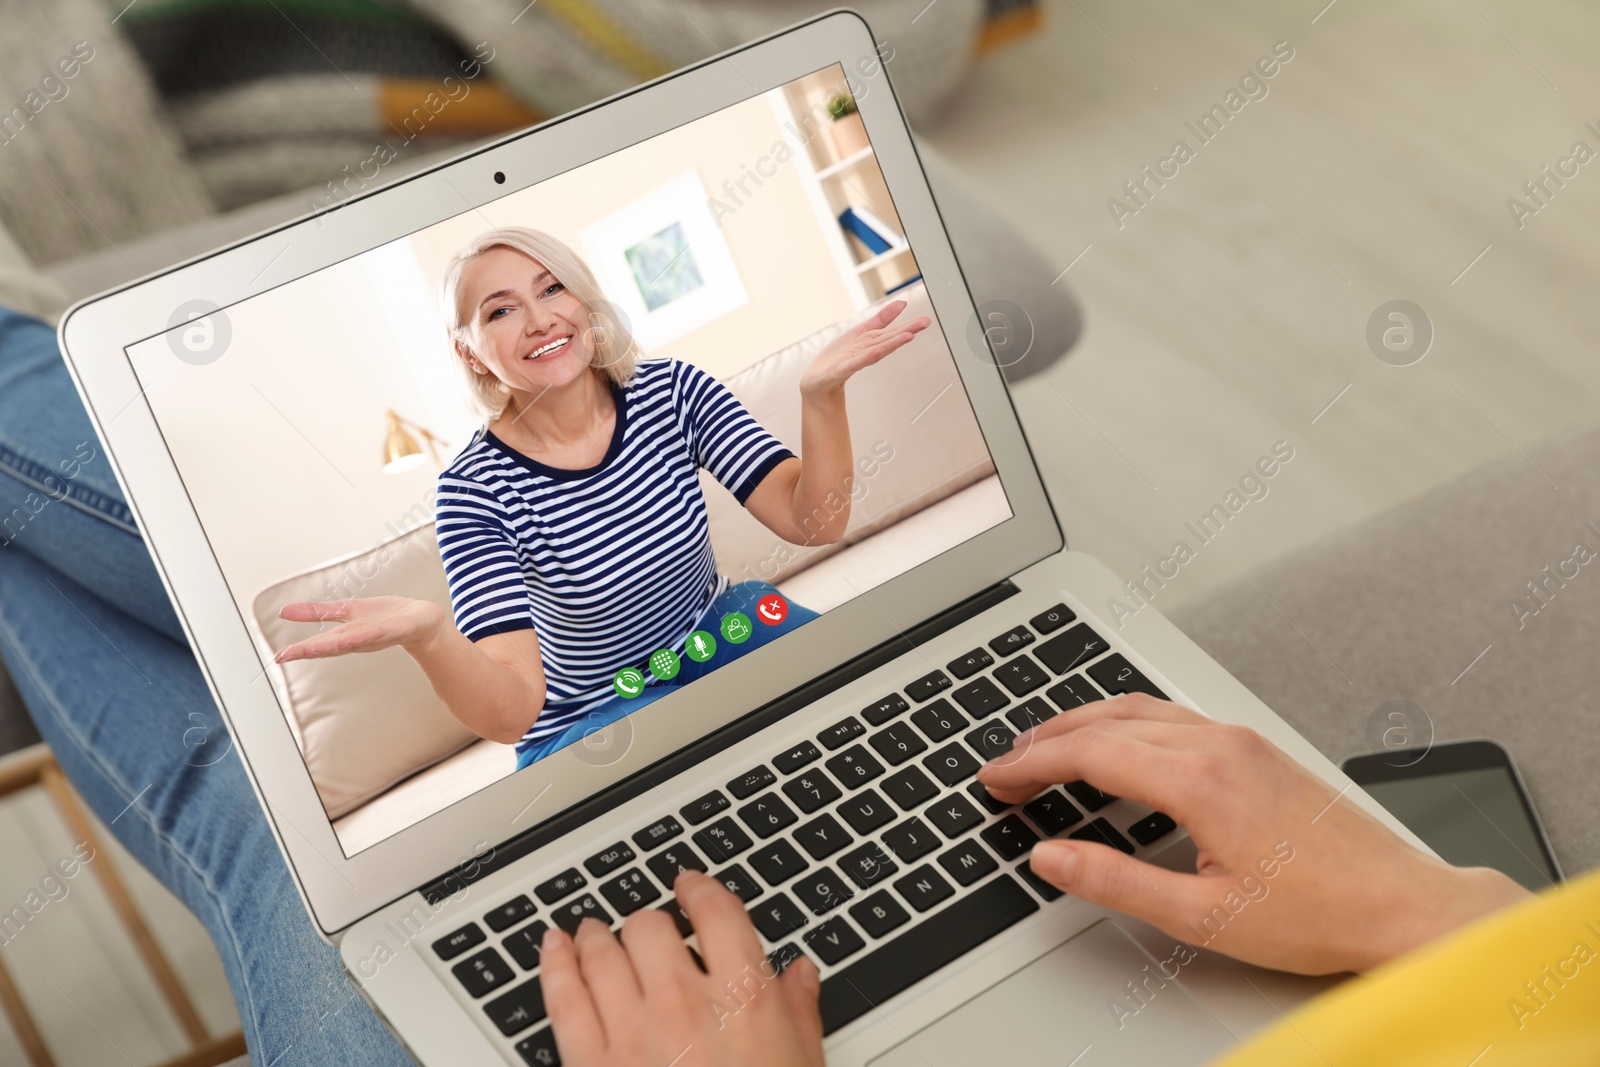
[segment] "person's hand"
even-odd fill
[[[930,324],[929,317],[921,316],[904,323],[894,321],[907,306],[905,300],[895,300],[886,305],[878,312],[830,342],[818,355],[802,375],[800,385],[802,397],[821,397],[839,392],[851,376],[866,367],[875,364],[906,343]]]
[[[672,919],[659,909],[640,909],[624,922],[620,942],[599,920],[585,919],[573,938],[552,927],[541,946],[542,990],[562,1061],[568,1067],[741,1067],[822,1067],[822,1023],[818,1010],[819,974],[809,958],[800,958],[777,976],[739,899],[708,875],[688,870],[677,878],[676,897],[696,932],[707,971],[698,969]]]
[[[287,604],[280,610],[280,619],[304,622],[337,622],[336,626],[315,636],[284,647],[273,657],[277,663],[374,651],[394,646],[416,647],[435,637],[449,621],[443,609],[433,602],[395,596],[377,596],[322,602],[303,601]]]
[[[1069,893],[1147,921],[1173,937],[1264,966],[1310,975],[1368,970],[1528,894],[1509,878],[1488,868],[1454,868],[1415,849],[1250,728],[1218,723],[1184,707],[1143,695],[1130,695],[1084,706],[1056,717],[1017,738],[1014,751],[980,769],[979,780],[999,799],[1019,803],[1051,784],[1082,779],[1107,792],[1148,803],[1186,827],[1198,849],[1197,873],[1181,873],[1141,862],[1103,844],[1051,839],[1034,847],[1031,862],[1036,873]]]

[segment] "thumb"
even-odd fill
[[[809,1045],[820,1045],[823,1038],[823,1028],[819,1007],[820,977],[817,967],[808,957],[802,956],[789,966],[779,978],[783,993],[793,1012],[802,1038]]]
[[[1175,936],[1192,910],[1198,889],[1197,876],[1179,873],[1136,860],[1104,844],[1049,839],[1035,846],[1029,858],[1034,871],[1048,882],[1081,899],[1141,919]]]

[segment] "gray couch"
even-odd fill
[[[1505,746],[1521,767],[1559,859],[1569,876],[1600,865],[1600,647],[1600,559],[1563,566],[1579,543],[1600,554],[1600,428],[1492,463],[1399,508],[1262,567],[1242,579],[1175,615],[1173,621],[1334,761],[1381,744],[1368,725],[1381,704],[1406,699],[1422,710],[1418,741],[1425,741],[1429,722],[1438,741],[1487,736]],[[1544,582],[1537,601],[1527,586]]]

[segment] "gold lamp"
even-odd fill
[[[401,416],[390,408],[386,412],[387,428],[383,452],[383,471],[387,474],[397,474],[414,469],[424,461],[423,451],[416,438],[407,428],[420,434],[426,444],[428,453],[437,467],[440,463],[439,453],[436,446],[442,442],[426,428]]]

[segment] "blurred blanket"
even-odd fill
[[[119,22],[142,58],[212,202],[225,210],[276,194],[313,188],[370,165],[375,153],[401,155],[484,138],[560,114],[795,22],[832,5],[804,0],[411,0],[141,0]],[[856,0],[877,36],[894,48],[891,74],[912,123],[928,121],[960,81],[976,51],[1029,29],[1039,17],[1036,0]]]

